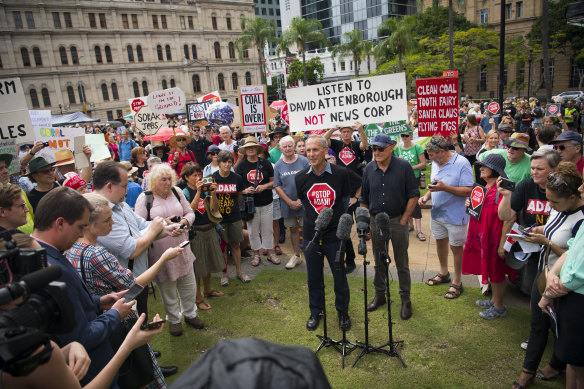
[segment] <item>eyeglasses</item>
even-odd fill
[[[56,170],[54,169],[56,168],[52,167],[48,169],[38,170],[37,173],[42,174],[52,173]]]
[[[176,141],[179,142],[186,142],[186,138],[177,138]]]
[[[409,134],[403,134],[399,135],[403,138],[405,137],[409,137],[411,135]]]
[[[498,130],[501,132],[508,134],[512,134],[513,132],[514,131],[506,130]]]
[[[192,129],[193,132],[198,132],[201,130],[197,128],[196,129]]]
[[[511,149],[515,151],[517,151],[521,149],[521,148],[516,147],[512,146],[510,146],[510,150]]]
[[[384,152],[386,148],[387,147],[381,147],[373,146],[372,149],[373,152]]]
[[[208,154],[214,155],[218,155],[219,151],[213,151]]]
[[[557,174],[551,173],[548,176],[547,181],[550,186],[554,187],[558,187],[562,185],[568,186],[567,182],[564,181],[562,177],[555,175]]]
[[[558,150],[563,151],[566,149],[566,145],[554,145],[554,150]]]

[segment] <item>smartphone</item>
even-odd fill
[[[203,192],[207,192],[211,190],[211,185],[212,185],[214,181],[212,177],[204,177],[206,178],[202,178],[203,185],[202,185],[201,189]]]
[[[190,244],[191,243],[187,240],[183,241],[182,243],[180,243],[178,247],[181,248],[183,248]]]
[[[504,189],[506,189],[510,191],[514,191],[515,189],[515,182],[509,179],[501,177],[502,181],[500,187]]]
[[[144,287],[138,284],[134,284],[123,297],[124,297],[126,302],[133,300],[143,291]]]
[[[145,330],[145,331],[149,330],[153,330],[159,328],[162,324],[166,322],[164,319],[162,320],[141,325],[141,330]]]

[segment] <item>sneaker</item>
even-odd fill
[[[286,269],[292,269],[302,262],[302,257],[296,254],[291,257],[286,265],[285,264]]]
[[[520,345],[523,350],[527,350],[528,344],[528,340],[525,341],[520,344],[522,345]]]
[[[493,306],[493,302],[490,300],[478,300],[477,299],[476,304],[479,308],[486,309],[490,308]]]
[[[491,307],[484,311],[479,313],[479,316],[484,319],[489,320],[493,320],[499,318],[505,317],[506,315],[506,309],[504,308],[500,309],[500,310],[495,308],[493,305],[492,307]]]
[[[204,328],[204,324],[202,320],[197,316],[193,317],[195,318],[191,318],[185,317],[185,323],[186,323],[196,329],[202,329]]]
[[[170,323],[169,327],[169,331],[172,336],[176,336],[177,337],[182,335],[183,333],[183,328],[181,323],[175,323],[177,324]]]

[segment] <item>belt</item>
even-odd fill
[[[193,226],[193,228],[195,231],[199,231],[203,232],[208,231],[215,228],[215,226],[211,223],[204,225],[197,225]]]

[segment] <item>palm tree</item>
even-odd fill
[[[551,100],[551,77],[549,69],[549,55],[548,51],[549,47],[548,26],[548,7],[547,0],[542,0],[542,49],[543,71],[543,80],[545,85],[546,93],[546,100],[549,101]]]
[[[243,61],[244,52],[251,47],[255,47],[257,51],[263,84],[266,82],[265,65],[265,59],[263,54],[263,50],[267,43],[275,43],[275,22],[272,20],[256,17],[254,18],[242,18],[241,22],[242,32],[241,34],[235,43],[238,53],[239,59]]]
[[[343,33],[342,37],[345,42],[336,45],[332,47],[331,54],[332,59],[339,55],[351,54],[353,61],[355,65],[355,77],[359,77],[359,69],[364,48],[363,45],[365,43],[362,39],[362,31],[358,28],[351,31]]]
[[[363,41],[363,47],[361,55],[362,55],[362,59],[366,59],[367,63],[367,68],[368,74],[371,74],[371,58],[374,54],[375,47],[371,41]]]
[[[400,73],[402,70],[402,56],[407,53],[413,52],[417,47],[417,42],[414,37],[415,20],[415,16],[408,16],[400,19],[394,18],[389,18],[382,22],[378,29],[378,36],[388,36],[378,44],[377,50],[378,56],[387,58],[393,53],[398,54],[398,68]]]
[[[300,17],[296,17],[291,20],[290,25],[282,35],[279,41],[279,51],[284,51],[294,45],[295,45],[298,53],[302,56],[303,73],[303,79],[304,85],[307,85],[306,64],[305,54],[307,43],[311,43],[320,44],[324,46],[328,44],[328,40],[322,31],[322,26],[320,21],[314,19],[308,20],[303,19]]]

